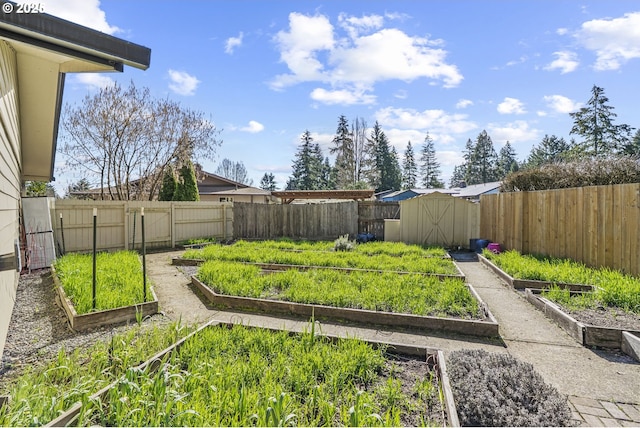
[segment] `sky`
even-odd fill
[[[74,105],[104,85],[135,83],[137,87],[148,86],[154,96],[179,101],[183,106],[202,112],[214,122],[224,143],[216,149],[216,160],[203,162],[204,170],[214,173],[222,158],[243,163],[256,187],[265,173],[273,173],[280,190],[285,186],[303,132],[308,129],[327,157],[340,115],[364,118],[370,128],[377,120],[401,158],[410,140],[417,154],[427,134],[433,138],[444,181],[448,182],[454,166],[461,164],[465,143],[486,129],[497,152],[509,141],[522,161],[546,134],[571,139],[572,113],[587,103],[593,84],[603,88],[617,116],[616,122],[640,128],[640,1],[503,0],[341,1],[229,0],[199,1],[43,0],[45,12],[151,48],[151,66],[146,72],[128,67],[121,73],[67,75],[63,103]],[[59,193],[83,176],[82,172],[61,170],[65,158],[58,152],[55,185]]]

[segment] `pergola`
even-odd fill
[[[306,190],[284,191],[273,191],[270,193],[274,196],[281,198],[283,204],[288,204],[297,199],[341,199],[346,200],[350,199],[355,200],[363,200],[371,198],[374,193],[374,189],[369,189],[365,190]]]

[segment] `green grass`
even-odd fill
[[[143,303],[143,289],[142,266],[137,253],[129,251],[122,251],[114,253],[97,253],[96,296],[96,310],[104,310]],[[79,314],[92,312],[92,254],[68,254],[56,260],[55,269],[66,294],[73,303],[75,310]],[[147,291],[148,301],[151,294]]]
[[[198,259],[298,265],[369,269],[377,270],[401,271],[450,275],[455,275],[459,274],[453,262],[439,257],[424,257],[426,251],[418,247],[411,249],[399,245],[387,243],[370,243],[358,245],[354,251],[344,252],[322,251],[311,250],[311,248],[319,248],[328,243],[305,243],[296,248],[294,243],[271,241],[252,242],[240,241],[232,245],[211,245],[201,249],[187,250],[182,257],[186,259]],[[384,252],[385,247],[389,249],[389,253]],[[375,251],[365,250],[372,247]],[[302,248],[302,251],[290,251]]]
[[[462,279],[448,278],[441,280],[437,278],[416,274],[399,275],[392,272],[346,272],[327,269],[314,269],[299,271],[294,269],[262,275],[259,267],[235,262],[208,261],[199,268],[198,278],[219,294],[290,301],[300,303],[325,305],[339,307],[433,316],[452,316],[466,318],[478,318],[478,305]]]
[[[410,417],[411,425],[430,425],[429,415],[431,408],[439,408],[438,385],[431,377],[405,380],[392,370],[386,377],[381,377],[383,370],[394,367],[386,358],[383,349],[375,349],[360,340],[344,339],[333,342],[317,336],[312,332],[299,335],[235,326],[205,329],[165,360],[157,373],[130,370],[110,393],[106,403],[95,403],[85,409],[80,425],[124,426],[400,426],[402,418]]]
[[[594,293],[571,296],[568,291],[557,288],[548,291],[543,294],[553,301],[574,308],[592,308],[600,305],[619,308],[629,312],[640,313],[640,279],[627,275],[615,270],[604,268],[599,269],[587,267],[583,264],[571,260],[546,257],[537,257],[530,255],[522,255],[516,251],[508,251],[496,255],[486,250],[483,254],[503,270],[514,278],[545,281],[553,283],[571,283],[591,285],[595,287]]]
[[[162,327],[134,327],[125,333],[114,335],[111,341],[99,342],[89,348],[77,349],[68,353],[62,348],[55,359],[41,364],[27,366],[26,371],[6,385],[2,392],[11,396],[11,404],[0,408],[0,426],[39,426],[47,423],[69,408],[74,403],[82,400],[114,381],[125,373],[129,367],[138,365],[175,342],[192,330],[177,323],[173,323]]]

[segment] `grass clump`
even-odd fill
[[[449,275],[459,275],[454,263],[450,260],[437,257],[426,257],[415,254],[390,255],[382,252],[372,253],[361,252],[359,248],[367,246],[371,244],[357,245],[353,251],[344,252],[326,251],[292,251],[273,247],[270,242],[258,243],[248,243],[244,241],[240,241],[232,245],[210,245],[202,249],[185,251],[183,258],[190,259],[218,260],[278,264],[284,264],[331,267],[354,268],[377,270],[402,271]]]
[[[41,426],[51,421],[77,401],[82,401],[92,394],[111,383],[125,373],[129,367],[138,365],[156,353],[169,346],[192,330],[176,322],[160,327],[140,327],[136,326],[124,333],[114,335],[110,341],[101,341],[88,348],[77,349],[70,352],[61,349],[55,359],[41,364],[28,366],[22,374],[8,383],[1,393],[11,395],[11,403],[0,408],[0,426]]]
[[[343,236],[339,236],[339,238],[334,241],[334,250],[337,251],[351,251],[355,249],[356,245],[355,241],[350,241],[348,235],[341,235]]]
[[[96,264],[96,310],[104,310],[144,303],[142,273],[142,266],[137,253],[130,251],[120,251],[113,253],[98,253]],[[67,254],[55,261],[55,269],[66,294],[73,303],[75,309],[78,314],[88,313],[92,311],[92,254]]]
[[[412,392],[430,390],[423,385],[402,387],[402,380],[391,372],[383,382],[380,377],[388,363],[383,350],[373,348],[360,340],[345,339],[334,342],[308,333],[300,335],[249,328],[242,326],[220,327],[202,330],[167,359],[156,373],[130,370],[110,393],[106,403],[93,403],[85,411],[81,425],[125,426],[399,426],[406,414],[411,414],[410,425],[429,425],[429,410],[438,404],[436,383],[427,398]]]
[[[640,315],[640,279],[625,274],[619,271],[606,268],[590,268],[581,263],[566,259],[526,255],[522,255],[516,251],[507,251],[500,254],[494,254],[486,250],[483,255],[488,258],[504,271],[515,278],[522,279],[547,281],[553,283],[573,283],[590,285],[594,287],[594,292],[575,295],[556,287],[544,292],[543,295],[553,301],[573,309],[602,307],[614,307]]]
[[[570,424],[571,416],[566,397],[560,395],[556,389],[544,383],[543,379],[533,368],[531,364],[522,362],[507,354],[490,353],[483,350],[462,350],[452,352],[448,360],[447,367],[461,425],[466,426],[566,426]]]
[[[205,263],[199,268],[198,278],[219,294],[247,297],[283,300],[300,303],[325,305],[339,307],[434,316],[452,316],[466,318],[477,318],[479,310],[477,303],[461,278],[447,278],[441,281],[437,278],[416,274],[398,275],[392,272],[345,272],[326,269],[313,269],[302,271],[294,269],[262,275],[259,267],[240,263],[211,261]]]

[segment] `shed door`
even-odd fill
[[[422,226],[421,241],[423,245],[434,245],[449,246],[452,244],[454,233],[454,201],[452,197],[442,195],[445,197],[435,197],[421,198],[420,203],[420,208],[422,216]]]

